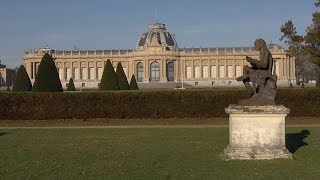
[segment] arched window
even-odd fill
[[[173,62],[169,62],[167,65],[167,77],[168,81],[174,81],[174,66]]]
[[[143,64],[142,63],[138,63],[137,66],[137,81],[139,82],[143,82],[144,70]]]
[[[150,79],[152,82],[159,81],[160,81],[160,68],[159,63],[155,62],[153,62],[150,67],[150,72],[151,76]]]

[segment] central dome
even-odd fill
[[[152,43],[152,39],[155,38],[160,46],[165,46],[168,51],[178,51],[178,46],[175,39],[174,35],[170,33],[166,30],[165,24],[159,23],[153,23],[155,24],[150,24],[148,27],[148,31],[142,34],[142,35],[137,45],[137,48],[135,48],[139,51],[141,51],[143,50],[145,46],[150,46]]]

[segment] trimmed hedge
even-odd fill
[[[68,93],[4,93],[0,94],[0,120],[8,119],[12,120],[27,119],[68,119],[77,118],[81,119],[98,118],[198,118],[221,117],[228,117],[224,110],[229,104],[233,104],[239,101],[243,97],[247,97],[247,93],[243,90],[199,90],[197,91],[138,91],[132,92],[128,91],[120,92],[90,92]],[[289,116],[293,116],[297,117],[301,116],[316,117],[320,116],[320,90],[316,89],[281,89],[278,93],[277,104],[282,104],[291,109]]]

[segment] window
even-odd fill
[[[277,71],[275,71],[277,76],[280,76],[280,64],[278,60],[276,60],[275,63],[275,70]]]
[[[85,83],[83,83],[82,82],[81,87],[85,87]]]
[[[203,72],[202,70],[203,74],[203,78],[208,78],[208,66],[203,66],[202,68]]]
[[[198,86],[198,82],[195,82],[195,86]]]
[[[71,69],[70,68],[66,68],[66,78],[68,81],[71,77],[72,78],[71,74],[72,75],[71,73]]]
[[[212,81],[212,85],[215,85],[215,81]]]
[[[139,82],[143,82],[144,70],[143,64],[142,63],[138,63],[137,66],[137,81]]]
[[[169,62],[167,65],[167,77],[168,81],[174,81],[174,66],[173,62]]]
[[[211,66],[211,78],[216,78],[217,76],[217,70],[216,66]]]
[[[227,74],[228,78],[234,77],[233,76],[233,66],[229,65],[228,67],[227,65],[227,69],[228,73]]]
[[[236,77],[240,77],[242,74],[242,70],[240,65],[237,65],[236,68]]]
[[[192,67],[188,66],[186,68],[186,75],[187,79],[190,79],[192,76],[191,72],[192,74],[191,69],[191,68]]]
[[[195,66],[194,68],[195,78],[200,78],[200,67],[199,66]]]
[[[151,71],[150,75],[151,73],[151,79],[149,80],[154,81],[160,81],[160,68],[159,63],[155,62],[153,62],[150,67],[150,73]]]
[[[63,79],[63,69],[62,68],[58,68],[59,76],[60,79]]]
[[[222,66],[219,66],[219,76],[220,78],[224,78],[225,77],[225,73],[224,66],[220,65]]]
[[[101,79],[102,77],[103,71],[101,67],[97,68],[98,75],[98,79]]]
[[[82,67],[81,75],[81,79],[86,80],[87,78],[87,69],[85,66],[83,69]]]
[[[229,87],[232,83],[232,81],[228,81],[228,82]]]
[[[127,74],[127,68],[125,67],[123,67],[123,70],[126,76],[127,77],[128,77]]]
[[[79,68],[74,68],[73,71],[73,75],[75,80],[78,80],[79,78]]]
[[[95,68],[91,67],[89,69],[89,79],[91,80],[95,79],[95,74],[94,76],[95,72],[94,74],[94,69]]]

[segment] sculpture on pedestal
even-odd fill
[[[237,78],[238,81],[242,81],[250,94],[250,98],[239,101],[238,105],[230,105],[224,110],[229,116],[229,145],[224,150],[225,159],[248,159],[278,159],[276,158],[291,159],[292,155],[285,146],[285,117],[289,114],[290,110],[282,105],[275,105],[275,100],[277,92],[277,76],[272,73],[273,69],[273,58],[263,39],[257,39],[254,43],[256,50],[260,52],[259,60],[254,59],[246,56],[246,59],[252,66],[244,66],[243,75]]]
[[[239,104],[248,106],[253,105],[275,105],[276,91],[277,85],[277,75],[272,74],[273,66],[273,59],[271,54],[266,45],[265,41],[262,39],[257,39],[254,44],[256,50],[260,52],[259,60],[254,59],[250,57],[246,56],[246,60],[250,63],[252,67],[244,66],[243,71],[243,76],[238,77],[236,81],[243,81],[244,85],[250,94],[250,98],[239,101]],[[252,82],[252,85],[249,83]]]

